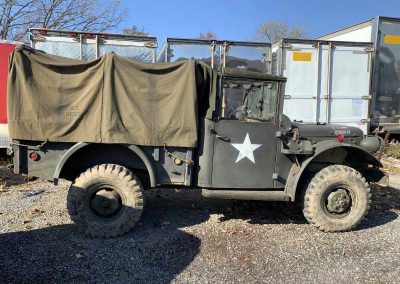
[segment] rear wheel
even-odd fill
[[[86,234],[95,237],[109,238],[122,235],[134,227],[140,218],[144,207],[143,186],[137,177],[124,167],[112,164],[103,164],[92,168],[81,174],[70,187],[67,199],[67,207],[72,220],[83,229]]]
[[[358,225],[365,217],[369,209],[371,201],[371,194],[369,185],[361,174],[354,169],[343,165],[333,165],[323,169],[314,176],[309,183],[304,195],[303,204],[303,212],[305,217],[309,222],[323,231],[330,232],[336,232],[347,231]]]

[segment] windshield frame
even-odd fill
[[[218,111],[218,120],[235,120],[235,119],[224,117],[222,115],[223,109],[223,105],[225,94],[225,90],[224,86],[225,82],[230,81],[230,82],[251,83],[264,84],[275,83],[277,86],[275,101],[274,113],[273,120],[267,120],[255,118],[248,118],[255,120],[250,122],[269,123],[273,123],[277,124],[279,121],[280,115],[282,108],[281,102],[282,100],[281,96],[283,87],[283,83],[278,80],[262,80],[258,79],[241,77],[221,76],[219,82],[219,93],[217,105]],[[245,120],[237,120],[240,121],[247,121]]]

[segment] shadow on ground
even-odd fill
[[[25,183],[30,180],[35,180],[32,178],[24,177],[20,175],[14,175],[12,169],[7,167],[8,166],[2,166],[0,161],[0,184],[4,185],[6,187],[14,185],[26,184]]]
[[[372,185],[372,204],[366,219],[358,226],[357,230],[361,230],[375,227],[383,225],[392,221],[398,218],[400,211],[400,189],[389,186],[390,187],[383,187],[376,185]]]
[[[188,266],[199,252],[200,239],[192,235],[170,228],[160,232],[161,229],[138,228],[124,237],[109,240],[91,239],[85,237],[78,232],[74,225],[62,225],[31,231],[4,234],[0,236],[0,248],[2,256],[0,262],[0,277],[3,283],[56,283],[60,282],[133,283],[168,283],[179,273]]]
[[[202,197],[199,190],[192,189],[177,191],[170,189],[157,189],[146,193],[147,208],[138,226],[125,236],[109,240],[91,239],[82,235],[74,225],[63,225],[34,230],[0,234],[0,279],[4,282],[32,283],[55,282],[100,282],[169,283],[180,273],[190,273],[185,270],[200,252],[201,240],[196,236],[182,230],[182,228],[193,226],[207,221],[211,214],[218,214],[219,222],[240,219],[252,224],[302,224],[307,223],[297,206],[291,203],[275,203],[221,200],[209,200]],[[382,225],[399,217],[395,211],[400,209],[400,190],[390,188],[374,188],[373,205],[366,221],[359,228],[364,229]],[[196,234],[208,234],[206,226],[196,229]]]

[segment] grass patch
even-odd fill
[[[386,151],[385,151],[388,156],[393,157],[399,159],[400,159],[400,143],[394,143],[386,146]]]

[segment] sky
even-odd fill
[[[300,1],[278,0],[273,1],[261,0],[196,0],[192,1],[176,0],[121,0],[121,5],[128,8],[128,14],[121,26],[128,27],[134,25],[157,37],[160,45],[166,37],[196,38],[202,32],[213,31],[219,40],[235,40],[250,41],[255,39],[257,27],[264,22],[271,20],[277,20],[304,26],[313,38],[359,22],[372,18],[378,15],[396,17],[400,17],[400,0],[338,0],[334,1],[318,0],[304,0]]]

